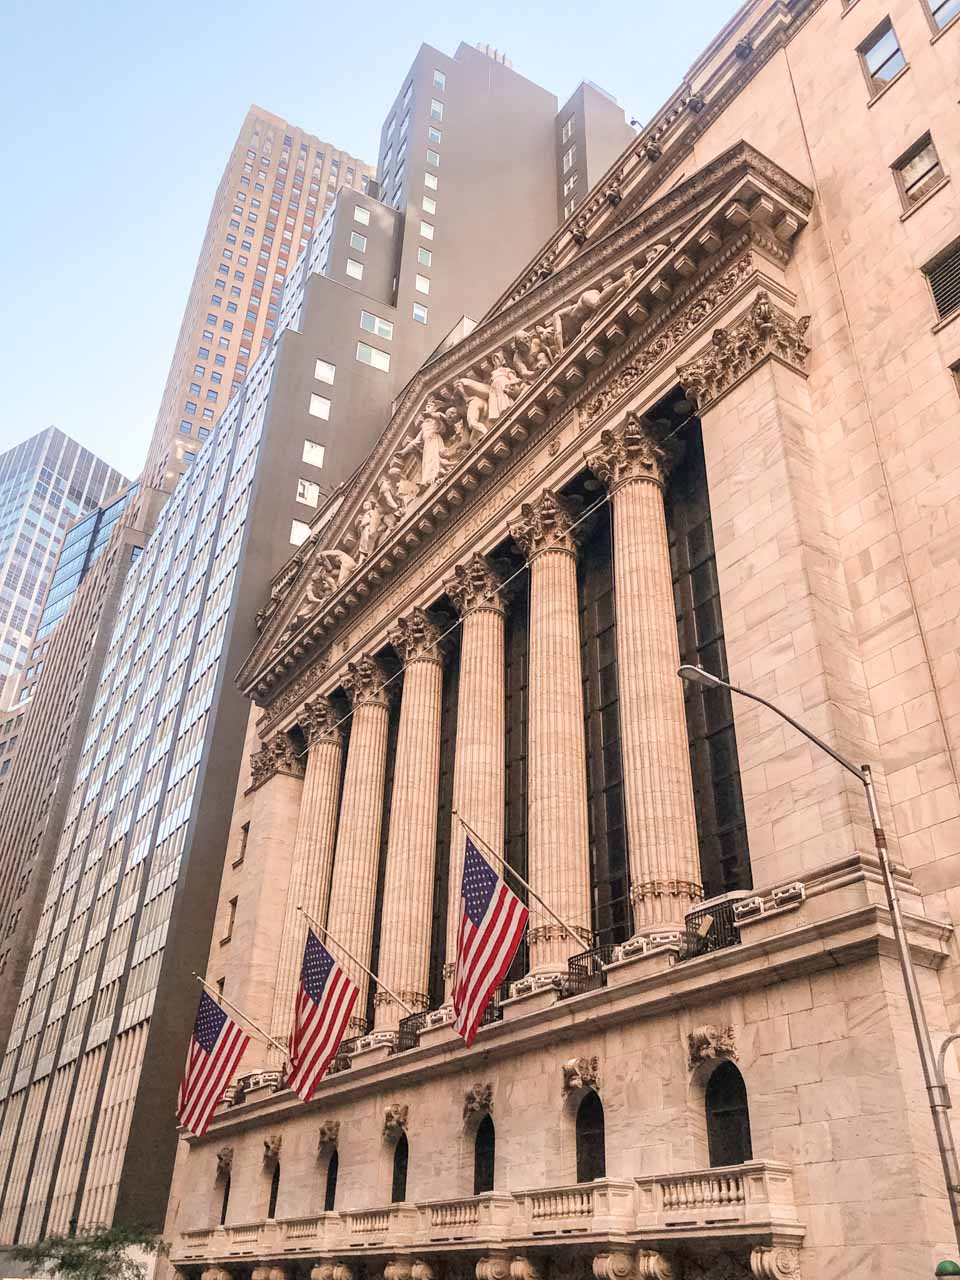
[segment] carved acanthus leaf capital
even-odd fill
[[[342,684],[355,708],[366,703],[374,703],[385,707],[390,699],[385,687],[386,675],[377,661],[365,654],[358,657],[357,661],[348,663]]]
[[[444,589],[462,616],[479,608],[502,610],[503,606],[500,594],[501,579],[484,556],[477,552],[465,562],[455,567],[451,576],[444,582]]]
[[[805,372],[810,351],[805,339],[810,316],[795,318],[773,305],[767,292],[761,289],[746,315],[729,327],[714,330],[709,348],[696,360],[677,367],[678,378],[685,393],[702,411],[767,357],[772,356],[801,372]]]
[[[586,455],[587,466],[612,490],[631,480],[651,481],[662,486],[677,457],[678,451],[657,439],[653,426],[639,415],[631,413],[619,427],[602,431],[600,435],[600,449]]]
[[[508,524],[510,532],[529,560],[545,550],[561,550],[575,554],[574,515],[568,503],[552,490],[545,489],[536,502],[522,505],[519,519]]]
[[[341,717],[327,698],[321,697],[306,702],[297,719],[309,744],[313,745],[318,742],[324,740],[336,742],[340,740],[341,732],[338,726]]]
[[[301,777],[303,773],[303,764],[293,743],[286,732],[278,731],[268,738],[251,757],[251,786],[256,789],[277,773],[285,773]]]
[[[395,628],[390,631],[388,638],[404,663],[421,660],[443,661],[439,641],[444,629],[423,609],[416,607],[408,614],[398,619]]]

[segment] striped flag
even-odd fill
[[[204,990],[201,997],[187,1060],[185,1074],[179,1091],[177,1113],[180,1122],[196,1136],[202,1136],[206,1132],[215,1108],[220,1101],[247,1046],[250,1038]]]
[[[350,980],[341,966],[319,941],[312,929],[308,929],[295,1012],[295,1020],[290,1045],[290,1068],[287,1083],[303,1101],[308,1102],[337,1052],[360,989]]]
[[[493,993],[502,981],[509,968],[522,937],[529,915],[528,910],[491,867],[468,836],[466,843],[462,887],[462,908],[454,979],[453,1000],[456,1027],[468,1046],[472,1043],[484,1011]]]

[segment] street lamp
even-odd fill
[[[943,1045],[939,1065],[935,1055],[906,934],[897,888],[882,826],[870,767],[851,762],[781,709],[758,694],[733,685],[698,666],[683,664],[677,672],[681,679],[710,688],[724,688],[767,707],[857,778],[864,787],[896,945],[939,1149],[958,1245],[960,1241],[960,1171],[947,1111],[952,1104],[943,1077]]]

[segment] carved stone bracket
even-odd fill
[[[385,1265],[383,1273],[385,1280],[412,1280],[412,1266],[410,1260],[403,1258],[392,1260]]]
[[[371,703],[386,706],[389,699],[388,691],[384,686],[386,675],[378,663],[370,655],[363,654],[354,662],[349,662],[342,683],[355,708],[366,703]]]
[[[541,1280],[541,1273],[537,1266],[530,1258],[521,1255],[513,1258],[510,1263],[510,1280]]]
[[[231,1273],[226,1269],[215,1265],[214,1267],[206,1268],[201,1272],[201,1280],[233,1280]]]
[[[599,1060],[597,1056],[572,1058],[562,1063],[562,1075],[563,1079],[562,1088],[565,1096],[576,1090],[587,1087],[591,1087],[598,1090],[600,1086]]]
[[[323,1154],[329,1147],[337,1147],[340,1127],[340,1121],[327,1119],[321,1122],[318,1131],[318,1154]]]
[[[476,1280],[510,1280],[510,1262],[506,1255],[490,1255],[477,1260],[475,1268]]]
[[[291,740],[285,732],[277,732],[267,739],[251,757],[251,788],[257,789],[277,773],[299,777],[303,775],[303,765]]]
[[[412,1280],[435,1280],[435,1273],[434,1269],[430,1263],[421,1259],[415,1259],[412,1264],[411,1272]]]
[[[310,1280],[353,1280],[353,1273],[351,1267],[343,1263],[327,1261],[313,1267],[310,1272]]]
[[[263,1164],[267,1167],[272,1167],[279,1161],[282,1144],[282,1134],[271,1134],[263,1141]]]
[[[653,426],[637,414],[631,413],[618,428],[602,430],[600,437],[600,449],[585,456],[588,466],[612,491],[631,480],[650,481],[662,486],[670,469],[676,462],[678,449],[658,442]]]
[[[455,566],[452,574],[444,583],[444,589],[461,615],[482,608],[502,611],[503,605],[500,593],[501,579],[484,556],[477,552],[462,564]]]
[[[703,1062],[721,1058],[737,1059],[734,1031],[733,1026],[718,1026],[711,1024],[705,1024],[688,1033],[688,1068],[693,1070]]]
[[[678,1274],[669,1258],[657,1251],[641,1250],[637,1254],[636,1263],[638,1280],[677,1280]]]
[[[750,1259],[750,1268],[753,1275],[761,1280],[795,1280],[801,1275],[799,1252],[797,1248],[790,1246],[777,1246],[769,1247],[757,1244],[752,1251]]]
[[[341,718],[329,700],[321,697],[305,702],[297,720],[310,745],[323,740],[336,741],[342,733],[337,724]]]
[[[678,378],[687,397],[692,400],[701,412],[755,368],[768,356],[772,356],[800,372],[805,372],[810,351],[805,339],[810,316],[795,318],[772,304],[767,291],[760,291],[747,314],[731,326],[714,330],[710,348],[694,361],[678,366]]]
[[[466,1121],[471,1115],[487,1113],[491,1110],[493,1090],[491,1082],[483,1083],[477,1082],[465,1093],[463,1109],[463,1117]]]
[[[619,1251],[596,1254],[592,1263],[592,1269],[595,1280],[636,1280],[637,1273],[636,1260],[632,1254]]]
[[[509,523],[510,532],[529,560],[546,550],[561,550],[575,555],[574,515],[568,503],[552,490],[546,489],[535,502],[522,504],[519,519]]]
[[[398,1139],[407,1127],[409,1108],[407,1104],[392,1103],[386,1108],[384,1113],[383,1132],[384,1136],[389,1138]]]
[[[388,638],[405,664],[414,661],[434,661],[438,663],[442,662],[442,654],[438,643],[444,629],[423,609],[418,607],[405,616],[398,619],[395,627],[390,631]]]
[[[230,1176],[232,1168],[234,1152],[232,1146],[224,1146],[217,1151],[217,1179],[225,1179]]]

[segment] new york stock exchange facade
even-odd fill
[[[950,1220],[862,794],[856,782],[756,707],[677,679],[680,661],[698,663],[782,702],[840,749],[883,772],[830,501],[835,479],[821,452],[820,413],[831,400],[832,363],[817,348],[834,330],[814,191],[750,144],[738,141],[659,188],[648,175],[679,129],[706,128],[707,108],[687,94],[644,146],[629,154],[476,330],[417,374],[356,481],[327,509],[274,585],[256,646],[239,678],[254,703],[250,764],[238,794],[208,979],[279,1041],[289,1037],[304,934],[301,905],[370,966],[414,1014],[363,978],[356,1025],[310,1105],[283,1087],[281,1058],[255,1042],[205,1138],[181,1141],[167,1224],[174,1266],[189,1280],[606,1280],[868,1276],[928,1276],[935,1251],[950,1252]],[[449,1002],[463,852],[462,820],[519,872],[581,939],[580,947],[532,902],[527,941],[469,1050],[453,1032]],[[903,871],[901,891],[932,1026],[948,1027],[941,977],[952,938]]]

